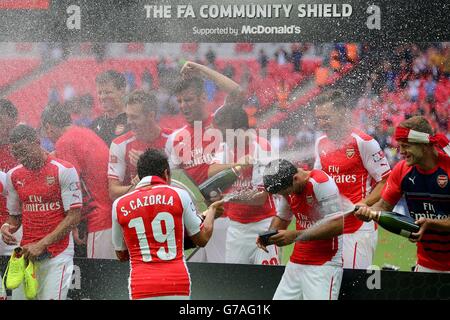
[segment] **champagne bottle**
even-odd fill
[[[420,227],[414,223],[414,221],[411,217],[401,215],[394,212],[382,211],[372,211],[372,219],[376,221],[379,225],[388,231],[402,236],[410,239],[411,234],[419,231]]]
[[[238,178],[241,170],[241,166],[234,166],[236,167],[226,169],[209,178],[205,181],[199,185],[199,189],[205,198],[205,199],[209,200],[220,195],[225,190],[231,186]]]

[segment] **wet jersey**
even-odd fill
[[[190,276],[185,262],[183,245],[184,229],[191,236],[200,232],[202,220],[197,216],[195,208],[187,192],[181,189],[167,185],[163,179],[153,176],[149,176],[142,179],[137,186],[136,190],[117,199],[113,205],[113,242],[115,249],[119,251],[128,249],[130,257],[130,295],[132,299],[138,299],[157,296],[190,295]]]
[[[108,172],[108,178],[113,179],[117,179],[125,185],[130,185],[132,180],[137,174],[137,163],[133,161],[130,155],[130,152],[141,153],[145,152],[149,148],[161,149],[164,150],[168,138],[172,131],[172,129],[162,128],[159,136],[151,143],[147,143],[137,140],[135,133],[131,131],[113,140],[110,147],[109,167]]]
[[[59,138],[55,144],[55,156],[72,164],[77,171],[82,185],[83,197],[83,213],[86,214],[87,220],[88,232],[95,232],[111,228],[111,212],[112,202],[109,197],[107,174],[109,151],[103,141],[90,129],[80,127],[72,126]]]
[[[184,169],[190,178],[198,185],[208,179],[208,168],[214,161],[215,154],[219,148],[219,141],[213,137],[207,137],[208,129],[213,127],[211,125],[213,117],[211,116],[203,122],[197,121],[194,126],[188,125],[174,132],[169,138],[166,147],[166,153],[169,157],[169,161],[171,168],[177,168]]]
[[[373,186],[378,182],[389,175],[390,171],[390,166],[385,156],[378,143],[370,136],[356,129],[353,129],[350,136],[344,141],[336,142],[330,139],[325,135],[321,136],[316,142],[315,149],[315,168],[323,170],[335,180],[341,194],[347,198],[354,204],[366,197],[371,191]],[[344,233],[352,233],[361,228],[363,221],[359,220],[353,215],[349,215],[345,218]]]
[[[416,166],[408,166],[404,160],[399,162],[394,168],[383,190],[382,199],[394,206],[399,200],[404,194],[409,211],[412,218],[417,219],[423,217],[433,219],[450,219],[450,186],[449,182],[450,168],[450,157],[443,154],[439,154],[438,163],[436,167],[428,171],[424,171]],[[417,245],[418,264],[424,267],[436,270],[445,271],[450,271],[450,232],[444,232],[429,230],[423,236],[422,240]]]
[[[296,230],[304,230],[310,228],[313,224],[329,215],[340,213],[339,191],[333,179],[320,170],[313,170],[307,183],[303,191],[299,194],[292,193],[284,197],[280,197],[277,203],[277,214],[281,219],[290,221],[294,215],[296,219]],[[325,240],[299,241],[296,242],[290,260],[293,263],[309,265],[331,265],[342,266],[342,236],[338,236]]]
[[[261,191],[264,190],[262,179],[263,175],[262,168],[258,163],[264,163],[264,157],[270,153],[271,149],[269,142],[265,139],[259,137],[253,141],[250,141],[247,150],[243,150],[242,155],[250,155],[256,163],[255,165],[247,166],[242,169],[238,178],[229,189],[225,190],[225,193],[238,193],[241,191],[256,189]],[[226,202],[224,205],[225,212],[230,219],[242,223],[250,223],[257,222],[275,215],[276,213],[274,200],[272,195],[268,195],[267,199],[262,206],[250,205],[232,202]],[[216,157],[217,162],[221,164],[228,164],[238,162],[237,156],[240,156],[236,145],[233,152],[226,144],[223,144],[221,151]]]
[[[43,167],[36,170],[30,170],[21,165],[10,170],[7,174],[7,181],[8,193],[7,204],[10,215],[22,215],[23,237],[22,236],[21,246],[39,241],[52,232],[61,222],[65,217],[65,213],[71,209],[82,208],[82,197],[79,179],[75,168],[69,163],[51,156],[48,156]],[[46,248],[53,258],[65,250],[71,242],[69,241],[70,233],[63,238]]]

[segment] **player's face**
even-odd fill
[[[198,94],[195,88],[189,88],[182,91],[177,95],[177,101],[184,116],[187,121],[192,124],[195,121],[202,121],[206,112],[205,107],[206,109],[206,97],[204,93]]]
[[[0,115],[0,144],[8,143],[10,132],[11,134],[12,129],[16,126],[17,122],[15,119],[13,119],[6,115]]]
[[[315,115],[318,127],[322,131],[331,137],[337,133],[338,133],[340,128],[342,128],[343,120],[342,118],[346,116],[342,114],[342,111],[336,109],[331,102],[319,105],[315,108]]]
[[[29,142],[25,140],[20,142],[12,144],[11,147],[11,152],[14,158],[25,167],[29,169],[34,169],[39,168],[42,163],[42,152],[40,147],[39,142]]]
[[[155,114],[152,112],[148,113],[144,112],[142,106],[139,104],[127,104],[126,111],[127,117],[127,121],[132,131],[134,131],[138,137],[144,136],[149,133],[152,129],[152,125],[150,125],[154,122]]]
[[[123,102],[123,98],[125,93],[123,89],[116,88],[113,82],[109,82],[105,83],[96,85],[97,93],[100,103],[104,110],[106,114],[114,114],[119,111],[122,106]]]
[[[423,159],[424,155],[424,145],[422,144],[411,143],[403,142],[399,142],[400,153],[401,155],[409,166],[417,164],[420,164]]]

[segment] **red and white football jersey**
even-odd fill
[[[6,189],[6,173],[5,173],[2,171],[0,171],[0,195],[4,197],[6,197],[7,194]]]
[[[90,129],[72,126],[59,138],[55,144],[55,154],[57,158],[67,161],[74,166],[79,175],[82,186],[83,193],[83,209],[87,219],[88,232],[91,233],[111,228],[111,212],[112,202],[109,196],[107,174],[109,151],[103,140]]]
[[[143,178],[137,186],[136,190],[117,199],[113,204],[113,226],[112,233],[114,248],[119,251],[128,249],[130,256],[130,295],[132,299],[139,299],[158,296],[190,295],[190,277],[185,261],[183,243],[185,229],[190,237],[200,232],[202,221],[197,215],[195,207],[186,191],[169,185],[161,178],[154,176],[149,176]]]
[[[232,151],[227,144],[223,144],[220,152],[215,157],[218,163],[223,164],[229,164],[238,162],[238,157],[249,155],[255,160],[257,165],[247,166],[241,170],[239,178],[233,184],[229,189],[225,190],[226,193],[238,192],[244,190],[258,189],[264,191],[263,182],[263,167],[257,163],[269,163],[263,157],[270,155],[271,147],[268,141],[258,136],[246,146],[246,150],[242,150],[242,156],[237,150],[237,145]],[[231,202],[225,202],[224,207],[228,218],[241,223],[253,223],[274,216],[276,213],[275,204],[272,195],[269,195],[265,203],[261,206],[249,205]]]
[[[42,239],[54,230],[65,217],[65,212],[71,209],[82,207],[82,197],[79,179],[75,168],[69,163],[53,157],[49,155],[46,160],[44,166],[37,170],[30,170],[21,165],[14,168],[7,173],[7,185],[8,189],[7,204],[10,215],[22,215],[23,237],[21,243],[22,246],[30,243],[34,243]],[[73,247],[73,242],[69,241],[70,234],[67,234],[64,238],[48,247],[48,250],[53,258],[65,250],[70,243]]]
[[[302,230],[309,229],[313,224],[329,215],[340,214],[340,201],[338,188],[332,178],[320,170],[312,170],[308,181],[304,189],[301,194],[293,194],[283,197],[278,197],[277,201],[277,216],[286,221],[291,221],[294,215],[296,219],[296,230]],[[296,241],[290,261],[294,263],[308,265],[331,265],[342,266],[342,236],[337,236],[326,240]]]
[[[6,173],[10,170],[18,165],[17,161],[12,155],[10,151],[10,144],[0,144],[0,171]],[[8,214],[6,201],[6,197],[0,194],[0,225],[6,222],[8,218]]]
[[[130,184],[132,180],[137,174],[137,170],[136,163],[131,162],[130,151],[141,153],[145,152],[149,148],[161,149],[164,150],[166,145],[167,140],[172,131],[171,129],[163,128],[162,127],[160,135],[157,139],[150,144],[144,142],[136,139],[135,133],[131,131],[113,140],[110,147],[109,167],[108,172],[108,178],[114,179],[118,180],[126,185]]]
[[[215,162],[215,154],[219,149],[220,141],[208,135],[208,129],[212,127],[213,116],[211,114],[209,118],[202,122],[198,121],[194,126],[187,125],[173,133],[169,138],[166,145],[166,154],[168,155],[171,168],[177,168],[184,169],[193,181],[198,185],[208,179],[208,169],[211,164]],[[196,125],[201,123],[201,127]]]
[[[337,142],[330,139],[325,135],[321,136],[316,142],[315,147],[315,161],[314,168],[321,169],[334,179],[342,195],[349,199],[352,203],[356,203],[366,197],[371,191],[374,185],[389,175],[391,169],[387,160],[377,141],[370,136],[357,129],[353,129],[351,133],[346,140]],[[345,219],[344,233],[352,233],[359,229],[364,222],[349,214]]]

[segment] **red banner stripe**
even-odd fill
[[[50,0],[0,0],[0,9],[49,9],[50,4]]]

